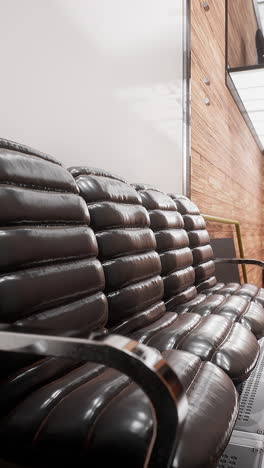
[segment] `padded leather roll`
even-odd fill
[[[141,205],[140,199],[136,191],[130,186],[114,176],[113,177],[97,175],[94,171],[94,173],[80,175],[77,177],[77,181],[81,196],[83,197],[88,205],[100,202],[108,201],[112,203],[114,202],[120,204],[128,204]],[[72,173],[74,174],[74,169]]]
[[[205,289],[213,287],[216,283],[215,272],[214,256],[212,248],[211,248],[209,235],[206,229],[206,224],[204,219],[200,214],[198,207],[186,197],[174,195],[171,195],[179,211],[182,215],[184,220],[184,226],[188,233],[190,245],[193,256],[193,265],[195,268],[195,284],[199,293]]]
[[[103,203],[98,203],[94,206],[91,205],[89,209],[91,216],[92,221],[91,225],[94,230],[98,231],[111,228],[123,228],[128,227],[139,228],[144,227],[149,224],[149,217],[146,211],[142,206],[138,205],[127,204],[107,203],[101,202]]]
[[[205,246],[196,247],[192,249],[192,253],[195,266],[196,265],[206,262],[210,260],[214,257],[213,251],[211,245],[203,245]]]
[[[176,230],[173,229],[169,230],[166,229],[155,232],[155,236],[158,248],[159,253],[165,252],[169,250],[172,250],[181,249],[189,246],[189,241],[187,232],[182,229]]]
[[[12,185],[23,188],[36,189],[43,189],[44,185],[50,191],[78,193],[78,190],[73,178],[62,168],[60,163],[53,158],[45,155],[34,150],[30,154],[30,150],[24,148],[23,152],[19,150],[19,145],[14,148],[2,148],[3,140],[1,140],[0,157],[0,176],[1,184]]]
[[[70,261],[97,256],[98,250],[96,239],[94,233],[89,227],[84,225],[70,226],[49,226],[34,226],[34,228],[28,226],[0,227],[0,242],[2,250],[2,254],[0,257],[0,271],[6,271],[14,269],[52,263],[56,261],[60,262],[66,259]]]
[[[153,277],[153,275],[157,276],[160,272],[160,260],[156,251],[150,251],[145,253],[141,254],[122,257],[104,262],[104,270],[106,281],[106,290],[110,292],[115,290],[120,287],[122,288],[147,279]]]
[[[255,298],[255,297],[258,293],[259,289],[256,285],[250,284],[243,284],[236,292],[237,295],[245,297],[251,299]]]
[[[52,223],[69,224],[74,223],[76,224],[85,223],[89,224],[89,214],[83,200],[77,194],[65,193],[26,189],[25,188],[9,186],[2,186],[0,193],[0,202],[1,206],[8,206],[8,210],[0,211],[0,224],[4,226],[18,224],[48,224]]]
[[[19,144],[0,139],[0,206],[9,208],[0,210],[0,240],[2,251],[0,268],[1,322],[10,323],[17,327],[45,333],[82,336],[105,325],[108,315],[106,299],[102,291],[105,283],[102,265],[96,258],[98,251],[97,241],[93,232],[89,226],[90,218],[88,209],[84,201],[79,195],[79,189],[72,175],[53,157]],[[11,356],[9,369],[13,369],[13,360]]]
[[[153,231],[149,228],[151,215],[157,224],[166,222],[169,231],[171,227],[183,226],[183,221],[180,215],[175,217],[176,208],[174,202],[165,195],[160,197],[160,201],[168,207],[168,217],[164,216],[163,210],[149,212],[143,205],[140,197],[136,190],[121,178],[104,171],[82,167],[69,169],[76,179],[80,192],[88,206],[91,219],[91,225],[95,231],[99,249],[99,258],[103,264],[106,282],[105,288],[109,306],[109,314],[108,327],[116,331],[129,333],[140,327],[148,326],[151,322],[159,319],[166,311],[162,301],[164,296],[164,285],[160,276],[161,270],[161,261],[156,251],[156,240]],[[155,200],[149,196],[148,202],[151,207],[155,207]],[[190,265],[190,254],[185,252],[185,262]],[[184,246],[188,240],[182,230],[182,242]],[[165,244],[170,234],[162,239]],[[179,257],[178,264],[182,261]]]
[[[159,275],[147,280],[140,282],[114,292],[108,293],[109,315],[109,325],[110,327],[127,318],[149,307],[163,298],[163,283]]]
[[[183,215],[185,229],[188,231],[197,230],[204,230],[206,225],[203,217],[199,215],[192,215],[186,214],[188,215]]]
[[[204,263],[200,264],[195,267],[195,271],[196,281],[199,282],[205,281],[207,279],[213,276],[215,272],[215,265],[213,261],[211,260]]]
[[[151,346],[155,347],[161,351],[172,349],[180,349],[191,353],[199,357],[204,361],[211,361],[224,370],[231,378],[234,382],[238,383],[244,381],[253,370],[259,355],[259,345],[254,335],[246,327],[239,323],[234,324],[229,320],[221,316],[212,314],[204,317],[194,313],[189,313],[180,315],[175,325],[172,325],[169,329],[161,331],[152,337],[148,343]]]
[[[150,211],[151,228],[155,231],[159,230],[160,229],[170,229],[172,228],[181,229],[185,226],[184,225],[182,218],[180,214],[174,211],[170,211],[164,212],[161,210],[156,210],[154,211]]]
[[[166,194],[150,186],[139,184],[134,184],[140,195],[145,208],[149,210],[150,220],[150,226],[154,233],[157,243],[157,250],[160,256],[164,286],[164,298],[168,312],[171,311],[179,304],[191,299],[195,296],[196,292],[194,285],[195,279],[195,275],[192,264],[193,260],[192,252],[189,247],[188,234],[183,228],[184,224],[183,218],[176,208],[174,201]]]
[[[196,247],[208,245],[210,242],[210,238],[208,232],[205,230],[198,230],[196,231],[190,231],[188,234],[191,248],[192,247]]]
[[[44,311],[35,313],[26,318],[18,320],[15,324],[15,326],[20,328],[27,332],[41,332],[50,335],[76,336],[87,337],[90,331],[103,328],[108,318],[108,305],[106,297],[103,292],[98,292],[96,293],[57,307]]]
[[[189,288],[187,287],[193,286],[195,275],[194,271],[192,267],[187,267],[189,268],[182,269],[174,272],[167,276],[163,276],[165,298],[167,299],[173,295],[181,292]]]
[[[191,250],[187,246],[186,248],[175,250],[171,250],[161,253],[160,256],[161,263],[164,276],[176,270],[180,270],[192,266],[193,259]]]
[[[30,447],[30,456],[46,464],[71,463],[78,466],[88,461],[97,466],[111,463],[120,468],[125,465],[129,467],[143,466],[146,454],[153,432],[153,424],[151,408],[147,396],[135,385],[130,383],[125,377],[114,371],[103,372],[94,365],[86,364],[41,387],[32,387],[31,394],[21,400],[1,425],[1,435],[3,443],[2,453],[10,451],[9,440],[16,443],[17,452],[25,454],[22,447]],[[237,393],[230,379],[218,368],[210,363],[204,363],[197,357],[183,351],[171,350],[163,354],[183,383],[188,396],[189,408],[177,450],[177,461],[181,467],[207,466],[209,460],[214,459],[222,452],[229,439],[238,411],[238,398]],[[193,443],[200,426],[208,428],[197,444]],[[204,387],[208,393],[204,399]],[[219,421],[216,428],[214,420]]]
[[[175,196],[174,194],[170,194],[171,197],[174,201],[176,205],[179,212],[184,215],[186,214],[193,215],[199,215],[200,213],[199,209],[198,208],[189,198],[182,195],[179,195]]]
[[[113,229],[111,230],[103,231],[99,232],[96,236],[99,248],[99,257],[102,261],[117,257],[118,258],[125,255],[135,255],[150,251],[155,249],[156,244],[154,235],[152,231],[148,229]]]
[[[40,268],[17,271],[11,274],[7,274],[0,278],[0,287],[1,305],[0,320],[3,322],[11,323],[19,319],[24,318],[36,312],[62,304],[63,302],[72,301],[86,296],[104,288],[104,276],[100,262],[96,259],[85,259],[85,260]]]

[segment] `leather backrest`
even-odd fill
[[[5,140],[0,140],[0,244],[1,248],[0,265],[1,276],[0,283],[0,295],[1,299],[0,322],[10,324],[28,330],[37,330],[46,334],[78,335],[85,336],[90,332],[104,326],[108,317],[107,301],[103,292],[104,286],[104,275],[102,267],[96,256],[98,251],[95,235],[89,226],[90,219],[88,210],[84,201],[79,195],[79,191],[74,179],[60,163],[51,157],[22,145]]]
[[[191,249],[189,247],[189,240],[188,235],[184,229],[184,222],[182,216],[177,210],[175,202],[166,194],[148,185],[134,184],[135,188],[139,191],[142,201],[144,207],[148,210],[151,223],[151,228],[154,232],[157,244],[157,250],[160,256],[162,268],[162,276],[164,283],[164,299],[167,309],[171,311],[178,305],[193,299],[197,293],[194,283],[195,279],[195,274],[192,266],[193,260]]]
[[[183,195],[179,195],[169,194],[175,202],[178,210],[182,214],[184,221],[184,226],[188,234],[193,256],[193,263],[195,271],[195,282],[198,292],[202,291],[202,290],[216,285],[214,256],[210,241],[209,235],[206,229],[206,224],[204,219],[200,214],[198,207],[193,202]]]
[[[109,316],[108,327],[117,332],[128,333],[148,325],[162,316],[166,312],[163,300],[163,282],[160,275],[161,269],[160,258],[156,251],[156,243],[153,231],[149,228],[150,222],[148,212],[142,205],[141,199],[136,190],[122,179],[109,173],[100,170],[83,167],[71,167],[70,171],[75,178],[82,196],[88,205],[91,218],[91,226],[96,234],[99,250],[99,258],[103,264],[106,282],[106,291],[109,308]]]

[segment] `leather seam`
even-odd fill
[[[29,157],[38,158],[50,163],[58,165],[58,166],[63,168],[62,164],[54,158],[53,158],[47,154],[39,152],[35,152],[35,150],[25,146],[16,143],[6,139],[1,138],[0,145],[0,150],[4,150],[13,151],[17,153],[19,153],[20,156],[25,157]]]
[[[52,416],[52,414],[61,403],[68,397],[73,393],[77,391],[82,386],[89,383],[93,380],[103,375],[104,372],[108,372],[106,366],[102,364],[98,364],[98,369],[96,375],[85,380],[81,382],[74,388],[67,393],[60,399],[58,401],[50,410],[46,416],[42,419],[36,430],[32,439],[33,439],[33,443],[37,441],[42,430],[45,425],[50,417]],[[83,364],[78,363],[77,367],[73,371],[83,366]],[[58,382],[64,378],[66,377],[64,375],[62,378],[56,379]],[[44,388],[50,384],[47,384],[40,388]],[[66,376],[67,378],[67,373]]]
[[[121,200],[119,201],[118,199],[118,201],[110,199],[97,199],[90,201],[86,201],[85,196],[85,190],[84,190],[80,192],[80,196],[84,199],[88,207],[93,205],[97,205],[101,203],[110,203],[124,206],[125,205],[132,205],[135,207],[142,207],[144,208],[142,204],[141,204],[138,199],[137,201],[132,200],[130,201],[126,200],[125,202]]]
[[[58,266],[62,265],[73,264],[80,262],[82,262],[87,259],[87,260],[91,260],[93,259],[98,262],[101,267],[101,263],[98,259],[96,255],[93,256],[88,258],[88,257],[81,258],[77,258],[73,260],[69,260],[69,262],[67,257],[63,257],[65,258],[65,262],[60,262],[59,261]],[[13,270],[9,272],[6,272],[0,273],[0,278],[13,273],[13,272],[16,273],[18,272],[23,273],[23,271],[27,271],[31,269],[34,270],[41,268],[41,264],[40,266],[35,266],[23,269]],[[53,263],[44,266],[51,267],[56,267],[57,265],[57,263],[54,264]]]
[[[234,326],[233,322],[232,324],[229,331],[228,332],[221,342],[217,345],[217,347],[212,355],[211,360],[212,360],[215,354],[219,351],[220,347],[224,347],[223,346],[230,336],[233,330]],[[226,320],[228,320],[227,318]]]
[[[176,348],[173,347],[172,349],[180,349],[178,350],[182,349],[180,347],[184,339],[199,326],[202,320],[202,317],[200,315],[196,314],[199,318],[198,322],[195,324],[193,328],[186,330],[184,334],[182,335],[178,344]],[[177,337],[175,337],[174,345],[172,346],[175,346],[175,344]],[[201,359],[198,355],[199,359]],[[184,313],[183,315],[185,315]]]
[[[203,363],[201,360],[200,356],[199,359],[200,361],[199,366],[192,379],[191,380],[190,384],[188,386],[185,390],[186,394],[193,384],[196,379],[198,375],[202,371]]]
[[[86,295],[69,301],[58,306],[51,306],[50,308],[37,311],[31,315],[28,316],[20,319],[18,319],[12,324],[19,326],[19,322],[23,321],[26,322],[30,322],[31,317],[32,318],[36,318],[44,314],[45,314],[49,317],[50,312],[55,311],[53,310],[61,306],[65,306],[65,307],[75,303],[76,302],[83,301],[86,299],[88,299],[93,296],[96,298],[96,297],[100,297],[101,295],[105,296],[104,292],[101,290],[97,290],[99,291],[95,291],[90,294],[86,294]]]
[[[73,192],[70,190],[61,189],[53,187],[44,186],[32,184],[26,184],[5,180],[7,181],[1,181],[0,179],[0,186],[3,185],[14,187],[22,188],[46,193],[47,192],[61,193],[74,195],[80,197],[80,196],[77,192]]]
[[[100,234],[111,231],[116,230],[127,230],[125,229],[134,230],[150,230],[152,235],[153,232],[149,226],[147,225],[125,225],[119,224],[121,225],[108,226],[110,227],[107,226],[102,229],[98,230],[96,230],[96,226],[93,226],[92,222],[91,225],[91,226],[96,234]]]
[[[90,226],[85,222],[81,224],[77,222],[73,224],[69,224],[68,228],[72,229],[81,228],[85,228],[89,230],[94,234],[94,233]],[[33,226],[35,230],[42,229],[43,229],[43,226],[38,222],[39,223],[34,225],[30,224],[26,225],[27,224],[23,224],[23,229],[28,228],[32,229]],[[61,226],[57,223],[55,224],[49,224],[45,225],[45,231],[49,229],[57,229]],[[7,226],[3,225],[2,226],[0,222],[0,228],[6,229],[4,228],[6,228],[12,232],[13,228],[20,228],[20,225],[16,226],[15,224],[11,226]],[[64,228],[68,226],[63,224],[61,227],[62,227]],[[71,223],[71,221],[68,222]]]
[[[17,266],[17,268],[8,269],[6,266],[4,272],[2,272],[0,267],[0,278],[6,275],[9,275],[13,273],[21,272],[26,271],[32,268],[45,267],[60,265],[63,265],[67,263],[73,263],[82,260],[86,259],[88,260],[93,258],[97,258],[96,252],[90,255],[91,256],[84,254],[79,256],[59,257],[54,257],[46,259],[40,260],[31,261],[30,263],[22,263]]]
[[[8,225],[5,221],[2,225],[0,221],[0,228],[6,228],[15,226],[19,227],[21,226],[25,227],[29,227],[34,226],[41,227],[44,225],[48,227],[49,226],[68,226],[75,225],[80,226],[80,220],[74,221],[76,220],[70,220],[64,219],[60,220],[54,219],[44,219],[36,220],[38,219],[32,220],[21,220],[17,219],[13,221],[11,221]],[[83,222],[82,226],[89,226],[88,223],[88,219],[87,222]]]

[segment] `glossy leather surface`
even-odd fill
[[[233,322],[238,321],[251,330],[258,339],[264,334],[264,315],[258,306],[249,307],[248,301],[244,297],[246,293],[257,292],[252,288],[241,288],[245,291],[243,298],[229,300],[227,304],[223,305],[224,300],[223,295],[229,295],[239,289],[239,285],[231,284],[221,286],[221,294],[206,301],[204,295],[197,296],[197,291],[193,283],[197,282],[209,285],[216,283],[213,276],[216,268],[212,259],[213,253],[210,245],[195,247],[191,251],[189,247],[188,232],[184,229],[197,229],[191,233],[197,233],[205,231],[205,223],[198,210],[192,202],[185,197],[178,197],[184,202],[181,206],[182,215],[177,211],[175,201],[169,196],[148,185],[134,184],[140,195],[144,206],[148,210],[151,222],[150,227],[154,232],[157,243],[157,250],[160,256],[162,268],[162,276],[164,283],[164,300],[168,311],[173,310],[179,314],[189,312],[197,313],[201,315],[216,314],[224,316]],[[202,290],[205,295],[211,294],[211,291],[219,289],[219,284],[210,289]],[[195,265],[195,278],[192,265]],[[179,293],[175,295],[175,294],[181,288]]]
[[[172,310],[179,304],[186,301],[194,298],[197,293],[194,286],[195,274],[192,266],[193,262],[192,252],[189,247],[189,241],[188,236],[184,228],[184,222],[181,214],[177,211],[176,206],[172,199],[166,194],[146,185],[140,185],[138,184],[134,186],[138,191],[142,200],[143,206],[148,210],[150,218],[150,226],[155,235],[157,246],[157,252],[159,253],[162,267],[161,273],[164,284],[164,300],[168,310]]]
[[[125,183],[120,177],[95,169],[82,167],[69,169],[76,179],[81,195],[87,203],[91,219],[91,226],[95,232],[99,249],[99,257],[104,269],[106,283],[105,287],[109,306],[109,318],[107,326],[114,331],[126,334],[149,324],[162,317],[166,311],[163,300],[164,288],[161,276],[161,264],[159,256],[156,251],[156,240],[153,232],[150,228],[150,217],[137,192],[133,187]]]
[[[172,199],[175,201],[178,211],[182,214],[184,221],[184,226],[189,235],[190,246],[194,251],[193,256],[194,260],[195,278],[195,282],[198,292],[200,292],[210,284],[211,287],[216,284],[215,271],[215,266],[213,260],[214,257],[212,249],[210,245],[210,239],[207,231],[206,230],[206,224],[203,218],[200,214],[198,207],[186,197],[181,195],[175,195],[171,194]]]
[[[207,296],[218,294],[226,297],[230,295],[237,296],[242,299],[234,299],[232,310],[230,309],[228,313],[229,318],[234,318],[244,325],[250,327],[255,336],[258,338],[264,337],[264,309],[258,306],[264,306],[264,290],[252,284],[243,284],[242,286],[238,283],[217,283],[215,276],[215,269],[213,252],[210,243],[209,235],[205,228],[205,223],[200,214],[198,207],[185,196],[172,194],[171,197],[176,204],[178,211],[182,214],[184,221],[184,226],[188,233],[190,245],[193,256],[193,264],[195,272],[195,284],[198,291]],[[219,310],[215,307],[212,313],[219,313],[223,316],[223,309]],[[240,308],[242,303],[243,312],[241,315]],[[193,308],[188,310],[197,311]],[[239,306],[236,311],[236,304]],[[252,303],[250,306],[249,301]]]
[[[110,369],[103,372],[90,364],[86,364],[68,372],[68,374],[38,389],[28,389],[28,394],[4,420],[0,426],[1,439],[3,444],[3,450],[10,457],[10,446],[16,439],[16,449],[20,454],[20,459],[25,460],[37,461],[37,465],[59,466],[64,465],[82,466],[87,465],[87,459],[92,466],[101,466],[114,462],[114,466],[119,467],[143,468],[146,451],[153,431],[153,422],[149,402],[142,391],[124,376]],[[192,468],[212,465],[223,450],[230,436],[238,410],[238,398],[236,390],[228,376],[215,365],[203,362],[197,357],[186,352],[171,350],[164,353],[165,357],[181,379],[188,395],[190,409],[182,431],[176,456],[178,465],[183,468]],[[195,443],[197,432],[201,427],[205,429],[199,443]],[[204,395],[205,386],[207,390],[206,399]],[[30,458],[27,450],[30,446]]]
[[[127,334],[133,332],[143,342],[156,342],[184,383],[190,403],[190,410],[180,439],[177,457],[180,468],[212,466],[228,442],[237,414],[237,393],[229,375],[236,381],[242,380],[253,368],[258,354],[258,345],[253,335],[244,327],[218,315],[188,314],[166,313],[163,297],[164,293],[160,259],[156,249],[155,234],[149,229],[150,219],[137,192],[120,178],[104,172],[84,168],[72,170],[86,203],[81,198],[73,178],[52,158],[22,146],[3,141],[0,173],[3,178],[2,202],[8,199],[11,210],[2,223],[0,240],[8,251],[1,259],[0,291],[3,298],[2,319],[24,329],[56,334],[84,335],[105,325],[110,304],[110,325]],[[2,356],[0,417],[1,457],[26,466],[99,466],[105,464],[141,468],[153,429],[152,415],[147,398],[126,376],[100,365],[75,363],[51,358],[30,362],[31,357],[17,360],[14,364]],[[175,256],[169,253],[164,264],[168,275],[189,268],[190,253],[186,244],[186,236],[163,234],[164,214],[153,217],[159,228],[165,247],[169,237],[174,242],[180,239],[179,249],[174,243]],[[199,442],[194,444],[199,427],[207,428]],[[190,299],[178,278],[179,293]],[[173,216],[168,216],[168,231],[174,227]],[[177,341],[177,348],[193,351],[196,355],[174,349]],[[197,296],[193,300],[198,307],[202,298]],[[24,246],[26,238],[32,246]]]
[[[170,349],[180,349],[191,353],[199,357],[204,361],[209,361],[213,362],[223,369],[232,379],[234,382],[238,383],[246,379],[254,367],[257,361],[259,353],[259,348],[257,340],[247,328],[241,324],[232,322],[223,316],[213,314],[201,317],[198,313],[189,313],[180,315],[176,322],[168,328],[157,333],[149,340],[147,340],[147,344],[162,351]]]
[[[190,301],[197,295],[194,285],[194,275],[191,252],[188,246],[188,238],[183,228],[183,219],[176,209],[175,203],[167,194],[145,186],[135,186],[137,190],[118,177],[108,174],[104,175],[103,171],[81,167],[70,169],[88,206],[91,219],[91,226],[95,228],[99,249],[99,257],[102,261],[105,273],[107,297],[109,306],[109,317],[108,326],[120,334],[129,334],[137,340],[145,342],[151,341],[151,345],[162,351],[170,348],[172,341],[175,349],[185,340],[185,349],[208,361],[214,360],[214,352],[233,332],[236,327],[233,322],[241,320],[242,314],[234,311],[232,319],[228,320],[223,316],[229,312],[219,311],[218,317],[206,318],[199,314],[189,314],[177,318],[177,314],[165,314],[165,308],[162,299],[166,302],[167,311],[173,311],[177,309],[176,305],[189,299],[188,295],[191,290]],[[258,355],[258,345],[256,339],[249,330],[242,331],[248,339],[248,345],[238,339],[230,362],[226,365],[225,360],[218,359],[218,365],[224,368],[230,377],[236,381],[245,379],[254,366]],[[151,250],[142,252],[142,241],[146,236],[153,241]],[[156,341],[155,335],[162,336],[162,344]],[[133,252],[127,248],[127,242],[132,242]],[[218,331],[222,330],[219,340],[213,335]],[[108,245],[111,246],[111,257],[106,256],[105,251],[110,252]],[[181,248],[177,248],[177,241],[180,237]],[[119,242],[114,235],[118,230]],[[249,321],[244,321],[245,326],[249,328]],[[162,248],[158,243],[162,237]],[[137,243],[134,236],[135,231],[137,236]],[[215,315],[217,311],[212,309]]]
[[[0,283],[1,306],[0,319],[1,323],[10,323],[30,329],[34,327],[47,333],[68,334],[86,334],[105,325],[107,318],[107,303],[103,291],[105,282],[102,266],[96,257],[98,250],[94,233],[89,227],[90,217],[84,200],[80,197],[78,188],[73,178],[54,158],[17,144],[0,139],[0,177],[1,181],[0,200],[1,206],[8,206],[7,210],[1,210],[0,219],[0,240],[2,253],[0,263],[1,278]]]
[[[221,295],[221,289],[219,293],[209,295],[205,298],[204,294],[197,296],[197,301],[191,301],[176,309],[177,313],[180,314],[188,312],[196,313],[202,316],[206,316],[210,314],[216,314],[224,317],[233,322],[239,322],[247,328],[259,339],[263,336],[264,324],[264,315],[262,306],[256,302],[252,302],[247,298],[243,296],[229,295]],[[203,298],[199,302],[199,297]]]

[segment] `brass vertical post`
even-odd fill
[[[219,217],[203,214],[202,215],[205,220],[205,221],[209,221],[219,223],[230,224],[235,225],[236,233],[238,244],[240,256],[241,258],[245,258],[242,238],[240,226],[240,221],[226,218],[223,218]],[[247,283],[247,276],[246,265],[244,264],[243,263],[242,267],[244,282]]]

